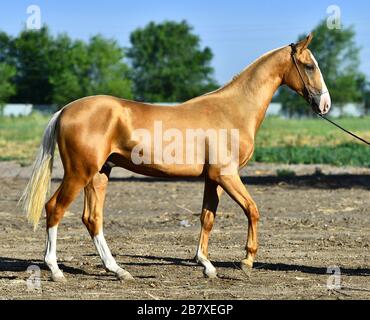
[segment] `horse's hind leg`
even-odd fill
[[[63,274],[57,264],[56,250],[57,234],[58,225],[63,217],[65,212],[68,207],[78,194],[83,186],[83,181],[77,178],[72,178],[65,176],[60,186],[51,198],[45,205],[47,222],[47,238],[46,249],[44,259],[52,274],[51,277],[53,281],[64,281],[65,279]]]
[[[98,172],[84,190],[85,194],[84,203],[84,210],[82,219],[90,234],[101,259],[106,270],[110,271],[115,273],[119,279],[128,280],[132,280],[133,278],[130,273],[118,266],[118,265],[112,255],[103,235],[103,209],[105,198],[106,189],[108,182],[110,171],[110,169],[105,169],[105,172],[100,173]]]
[[[203,203],[202,209],[201,220],[201,229],[197,251],[196,256],[196,260],[204,266],[204,272],[205,276],[212,278],[216,277],[217,275],[216,269],[208,259],[208,247],[209,235],[212,229],[214,222],[219,201],[220,196],[222,192],[222,188],[215,183],[206,178],[205,183]]]

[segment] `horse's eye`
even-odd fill
[[[308,71],[313,71],[315,68],[314,64],[306,64],[305,67]]]

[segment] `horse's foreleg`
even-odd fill
[[[215,183],[206,178],[205,183],[204,195],[203,202],[201,218],[201,229],[197,251],[196,256],[196,260],[204,266],[204,274],[208,277],[212,278],[217,276],[216,269],[208,259],[208,249],[209,235],[211,231],[213,226],[220,197],[222,192],[222,188]]]
[[[247,271],[253,266],[253,262],[255,258],[257,251],[258,246],[257,235],[257,225],[259,218],[259,212],[257,207],[255,203],[239,177],[239,175],[235,175],[229,176],[225,175],[220,177],[219,182],[224,189],[242,208],[248,219],[248,232],[246,249],[247,253],[246,258],[241,261],[241,266],[243,271]]]
[[[115,273],[119,279],[128,280],[132,280],[133,278],[130,273],[118,266],[105,240],[103,232],[103,208],[105,199],[106,189],[110,172],[103,173],[97,173],[89,184],[85,187],[84,210],[82,219],[90,234],[101,259],[106,270]]]
[[[57,237],[57,232],[58,226],[67,208],[76,197],[83,186],[83,182],[77,179],[72,179],[66,176],[60,186],[45,206],[47,218],[47,236],[46,249],[44,259],[52,274],[51,277],[53,281],[63,281],[65,280],[64,276],[57,263],[56,249]]]

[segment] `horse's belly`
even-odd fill
[[[161,177],[198,177],[202,175],[203,171],[203,166],[192,166],[175,164],[173,165],[145,165],[137,166],[130,170],[132,170],[138,173],[150,176]]]
[[[194,164],[190,165],[186,164],[174,164],[158,163],[144,164],[146,163],[138,164],[134,164],[130,158],[118,154],[114,154],[109,157],[108,161],[114,166],[121,167],[134,172],[145,175],[149,176],[160,177],[197,177],[202,176],[204,168],[204,164]]]

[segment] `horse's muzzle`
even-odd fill
[[[314,95],[312,96],[311,101],[311,107],[313,108],[314,112],[316,112],[322,115],[324,115],[328,113],[330,109],[331,105],[331,100],[329,92],[323,92],[325,93]]]

